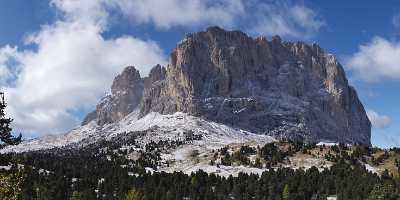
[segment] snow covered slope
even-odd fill
[[[73,145],[83,146],[87,143],[93,143],[101,139],[109,140],[123,133],[148,130],[155,127],[160,130],[157,135],[153,135],[148,138],[143,138],[145,143],[152,141],[173,139],[181,136],[186,131],[192,131],[196,134],[202,134],[202,139],[197,141],[198,145],[205,146],[211,149],[221,148],[226,145],[236,143],[244,143],[251,142],[261,144],[274,141],[272,137],[263,135],[259,135],[239,129],[232,128],[228,126],[214,122],[209,121],[182,113],[177,113],[170,115],[163,115],[153,112],[138,120],[139,111],[134,111],[119,122],[100,126],[97,125],[93,122],[75,129],[63,135],[58,135],[46,136],[42,138],[27,140],[16,146],[9,146],[1,150],[0,153],[33,151],[49,149],[57,147],[63,147]]]
[[[262,169],[253,168],[242,166],[224,166],[218,167],[209,165],[210,156],[212,156],[214,151],[229,146],[235,146],[247,145],[257,147],[276,140],[271,137],[264,135],[255,134],[239,129],[232,128],[228,126],[178,112],[171,115],[164,115],[153,112],[138,120],[139,111],[134,111],[119,122],[101,126],[97,125],[93,122],[75,129],[63,135],[53,136],[48,136],[41,138],[24,141],[20,144],[16,146],[9,146],[1,150],[0,153],[8,153],[12,152],[19,153],[30,151],[47,150],[54,148],[79,148],[89,144],[95,143],[101,140],[111,141],[111,140],[125,137],[130,134],[146,133],[137,136],[139,144],[124,146],[120,148],[136,148],[137,151],[128,156],[135,160],[135,153],[139,151],[145,151],[146,145],[152,142],[156,143],[166,141],[184,141],[181,145],[163,150],[160,163],[169,163],[168,166],[161,164],[157,170],[170,172],[177,171],[181,171],[188,173],[201,169],[207,172],[228,176],[231,174],[236,175],[240,172],[262,173]],[[187,141],[188,135],[197,139]],[[193,156],[193,151],[198,154],[195,159]]]
[[[163,171],[171,173],[175,171],[181,171],[187,174],[200,170],[222,176],[236,176],[240,173],[249,173],[260,174],[269,169],[264,165],[256,167],[256,154],[248,155],[250,164],[244,165],[236,162],[229,165],[222,164],[222,149],[226,149],[232,155],[244,146],[258,149],[268,143],[278,142],[270,136],[256,134],[246,131],[179,112],[169,115],[164,115],[153,112],[138,120],[139,111],[136,110],[118,122],[100,126],[93,122],[77,128],[63,135],[51,136],[24,141],[20,145],[7,147],[1,150],[0,153],[18,153],[31,151],[50,150],[54,148],[59,148],[68,151],[72,148],[82,148],[94,145],[99,152],[104,150],[116,155],[121,151],[128,152],[124,156],[130,160],[137,160],[143,158],[143,154],[152,155],[159,155],[153,162],[157,164],[151,168],[147,167],[147,171]],[[321,170],[330,167],[333,163],[324,159],[324,154],[319,155],[319,147],[330,149],[331,143],[320,143],[315,153],[296,153],[271,168],[287,167],[295,169],[307,169],[314,166]],[[378,171],[373,166],[365,165],[372,172]],[[111,145],[100,146],[104,141],[109,141]],[[157,154],[151,149],[152,145],[158,149]],[[133,136],[135,140],[128,140]]]

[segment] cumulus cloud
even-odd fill
[[[369,82],[373,82],[378,81],[382,79],[400,79],[400,42],[387,40],[381,37],[374,37],[369,43],[360,46],[358,51],[351,56],[349,58],[346,62],[346,64],[354,73],[356,77],[365,81]]]
[[[96,11],[90,14],[91,9],[87,10],[89,15],[81,16],[67,3],[72,1],[53,1],[53,4],[60,13],[60,19],[53,24],[45,26],[38,32],[29,36],[26,40],[26,44],[35,46],[35,50],[19,50],[15,47],[7,46],[0,48],[0,67],[2,90],[6,91],[6,97],[9,103],[8,112],[14,120],[14,126],[17,131],[42,134],[57,133],[63,132],[78,124],[79,120],[74,113],[78,110],[86,110],[94,105],[100,97],[104,95],[111,84],[113,77],[128,65],[135,65],[144,74],[148,73],[149,69],[156,64],[165,62],[164,53],[154,41],[146,41],[130,36],[125,36],[109,39],[104,38],[102,34],[107,28],[108,16],[106,12]],[[15,77],[10,84],[10,78],[13,74]]]
[[[287,1],[275,1],[265,2],[261,1],[225,0],[212,1],[208,0],[163,0],[165,1],[152,0],[140,1],[121,0],[107,4],[113,4],[121,10],[135,22],[140,24],[147,23],[152,23],[157,27],[166,29],[174,26],[213,25],[215,24],[231,28],[243,28],[255,34],[268,35],[278,35],[297,38],[308,38],[321,29],[326,23],[317,12],[305,6]]]
[[[392,123],[392,119],[388,116],[379,114],[376,111],[370,110],[366,112],[369,119],[370,120],[373,127],[376,128],[380,129],[388,127]]]
[[[326,23],[318,13],[311,9],[303,5],[282,3],[281,1],[276,3],[261,3],[257,5],[257,10],[254,15],[255,23],[251,29],[251,31],[257,34],[270,35],[278,35],[297,38],[307,38],[311,37],[323,27]]]
[[[192,27],[201,26],[218,25],[227,28],[237,28],[242,29],[257,35],[279,35],[294,38],[307,39],[311,37],[327,24],[318,13],[312,9],[296,2],[289,1],[269,1],[253,0],[249,1],[241,0],[165,0],[161,1],[157,0],[137,0],[133,1],[129,0],[88,0],[83,4],[78,1],[72,1],[56,0],[54,4],[66,11],[71,13],[69,18],[77,19],[100,18],[99,16],[109,15],[108,10],[117,10],[127,17],[135,24],[151,24],[160,29],[167,29],[178,26]],[[99,21],[104,23],[104,19]]]
[[[3,46],[5,47],[0,48],[0,85],[10,84],[11,81],[16,78],[16,77],[18,73],[18,68],[15,67],[17,66],[12,67],[8,67],[8,65],[12,64],[17,54],[17,49],[9,46],[9,45]]]
[[[161,1],[157,0],[139,0],[135,1],[127,0],[121,0],[117,1],[108,1],[108,3],[119,8],[123,13],[131,18],[135,22],[140,24],[151,23],[157,27],[166,29],[175,26],[180,26],[185,25],[185,26],[217,24],[223,26],[232,27],[240,16],[245,15],[245,6],[242,0],[165,0]]]
[[[192,26],[216,24],[227,27],[232,27],[237,21],[237,19],[245,14],[245,6],[242,0],[161,0],[163,1],[155,0],[87,0],[81,1],[59,0],[54,0],[50,3],[60,10],[66,20],[74,20],[87,21],[94,20],[103,25],[108,24],[109,20],[104,20],[116,11],[129,19],[136,24],[151,24],[160,29],[168,29],[177,26]]]

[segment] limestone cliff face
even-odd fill
[[[120,120],[129,114],[136,109],[140,109],[141,102],[143,98],[145,91],[165,79],[166,72],[165,68],[160,65],[156,65],[156,66],[152,68],[148,77],[141,77],[139,71],[135,67],[131,66],[126,67],[120,75],[116,76],[111,87],[111,94],[103,98],[98,104],[95,111],[89,113],[83,120],[82,125],[85,125],[92,121],[96,121],[97,125],[104,125],[110,123],[116,122]]]
[[[96,120],[98,125],[102,125],[118,121],[133,111],[140,103],[142,98],[144,87],[144,80],[140,76],[139,71],[134,68],[133,66],[129,66],[124,69],[122,73],[117,76],[114,80],[111,89],[111,94],[103,98],[101,102],[97,105],[96,110],[88,114],[82,123],[83,126],[93,120]]]
[[[187,35],[185,39],[180,42],[171,54],[170,62],[166,68],[157,65],[151,72],[149,76],[143,79],[144,89],[140,96],[141,100],[140,107],[141,117],[152,111],[168,114],[180,111],[262,134],[272,135],[279,138],[300,139],[311,142],[324,140],[351,143],[359,143],[370,145],[370,132],[371,126],[364,109],[355,91],[348,83],[343,69],[334,56],[326,53],[316,44],[284,42],[277,36],[273,37],[270,41],[263,37],[253,39],[240,31],[226,31],[217,27],[211,27],[204,32],[200,32]]]

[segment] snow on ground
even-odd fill
[[[230,175],[234,176],[238,176],[239,172],[248,173],[259,174],[263,174],[261,173],[267,169],[262,169],[245,166],[236,166],[210,165],[210,161],[212,156],[213,156],[212,147],[210,148],[200,142],[196,144],[186,145],[173,151],[169,154],[162,154],[162,160],[170,162],[169,166],[160,167],[156,170],[163,171],[171,173],[175,171],[182,171],[183,173],[190,174],[197,171],[201,169],[202,170],[208,173],[213,173],[218,175],[227,177]],[[193,156],[193,151],[197,151],[196,156]],[[220,145],[221,148],[226,145]]]
[[[216,150],[228,146],[232,147],[237,146],[247,145],[255,147],[256,146],[262,146],[267,143],[275,141],[273,138],[265,135],[259,135],[247,132],[242,130],[234,129],[224,125],[212,122],[207,122],[203,120],[199,120],[197,126],[193,127],[195,134],[202,133],[202,139],[193,141],[193,143],[184,145],[176,149],[169,153],[162,154],[162,159],[170,163],[168,167],[162,167],[157,170],[161,171],[172,172],[177,171],[181,171],[188,174],[200,170],[210,173],[214,173],[223,176],[228,176],[230,175],[237,176],[239,172],[260,174],[266,169],[261,169],[242,166],[215,166],[209,164],[211,158]],[[188,119],[186,126],[192,124],[194,117],[188,116],[193,119]],[[174,127],[181,127],[178,122]],[[196,150],[195,156],[193,155]]]
[[[340,143],[330,142],[320,142],[315,145],[320,146],[336,146],[334,145],[338,146],[339,144]]]
[[[6,171],[11,169],[13,167],[10,165],[6,166],[0,166],[0,170],[6,170]]]
[[[5,153],[14,152],[19,153],[29,151],[34,151],[54,148],[55,147],[62,147],[70,144],[79,142],[86,138],[92,137],[97,139],[96,132],[97,126],[93,122],[83,126],[79,127],[72,130],[68,133],[63,135],[50,135],[39,138],[22,141],[19,145],[13,146],[8,146],[0,150],[0,154]]]
[[[129,153],[128,158],[135,160],[140,156],[137,150],[143,150],[144,146],[150,142],[167,141],[185,141],[185,137],[189,134],[196,136],[201,135],[201,138],[186,142],[182,145],[175,148],[164,150],[161,155],[161,163],[164,163],[156,169],[146,168],[147,172],[160,171],[170,172],[179,171],[189,174],[200,169],[208,173],[212,173],[223,176],[227,176],[231,175],[236,176],[241,172],[248,173],[260,174],[266,170],[248,166],[232,165],[234,166],[210,165],[210,161],[215,151],[227,146],[236,149],[243,145],[246,145],[254,147],[259,146],[275,141],[275,139],[269,136],[256,134],[243,130],[230,127],[226,125],[210,121],[183,113],[177,113],[169,115],[164,115],[157,113],[151,113],[138,120],[139,111],[134,111],[119,122],[102,126],[97,126],[95,122],[90,123],[72,130],[64,135],[53,135],[31,140],[23,141],[20,145],[7,147],[1,150],[0,153],[15,152],[22,152],[49,149],[56,147],[61,147],[73,144],[85,144],[85,142],[95,142],[101,139],[105,139],[109,140],[122,134],[137,131],[148,131],[137,139],[139,146],[129,145],[122,146],[121,149],[135,149],[135,152]],[[308,169],[314,166],[321,170],[324,168],[328,168],[333,164],[322,159],[307,157],[289,157],[290,164],[285,165],[284,167],[299,168]],[[328,146],[337,145],[337,143],[321,142],[316,145],[323,145]],[[376,172],[376,169],[368,165],[366,167],[369,171]]]
[[[262,169],[250,167],[242,166],[243,165],[235,166],[226,166],[222,165],[218,166],[214,165],[210,165],[207,163],[200,163],[183,169],[171,167],[162,169],[159,171],[164,171],[170,173],[174,172],[175,171],[181,171],[186,174],[190,174],[197,171],[201,170],[207,173],[212,173],[221,176],[228,177],[231,175],[235,177],[236,175],[236,178],[241,171],[241,173],[252,174],[256,174],[260,175],[265,171],[268,169]]]
[[[325,168],[328,168],[332,166],[333,163],[330,162],[323,159],[306,157],[298,156],[294,157],[290,157],[289,159],[290,161],[290,165],[285,166],[290,168],[297,169],[302,168],[306,170],[309,169],[313,166],[319,168],[317,169],[321,171]]]
[[[199,145],[206,146],[211,149],[216,149],[228,144],[235,143],[251,142],[258,143],[265,143],[275,141],[272,137],[252,133],[239,129],[235,129],[225,125],[209,121],[182,113],[177,113],[170,115],[164,115],[153,112],[138,120],[139,111],[134,111],[119,122],[102,126],[97,126],[94,121],[87,125],[79,127],[63,135],[54,135],[46,136],[41,138],[23,141],[21,144],[14,146],[9,146],[1,150],[0,153],[15,152],[22,152],[49,149],[56,147],[61,147],[72,144],[77,143],[89,138],[93,142],[101,138],[110,139],[117,136],[122,133],[133,131],[144,131],[156,126],[160,129],[164,131],[163,134],[151,135],[148,139],[153,141],[157,140],[165,140],[169,139],[173,140],[182,136],[185,131],[191,130],[196,133],[203,135],[203,139],[199,141]]]
[[[169,115],[164,115],[157,113],[151,113],[138,120],[139,111],[134,111],[119,122],[102,126],[98,126],[94,121],[84,126],[78,127],[63,135],[51,135],[36,139],[27,140],[16,146],[9,146],[0,150],[0,153],[34,151],[66,146],[73,144],[86,144],[86,142],[95,142],[101,139],[109,140],[121,134],[138,131],[148,131],[136,141],[140,147],[133,145],[124,145],[119,149],[135,149],[127,157],[134,160],[140,156],[139,150],[143,150],[146,144],[150,142],[169,141],[184,141],[188,134],[201,137],[183,144],[175,148],[164,150],[161,155],[161,163],[164,163],[156,169],[146,168],[147,172],[161,171],[170,172],[181,171],[187,174],[200,170],[226,177],[231,175],[236,177],[241,172],[249,174],[262,174],[266,169],[261,169],[248,166],[237,165],[233,164],[233,166],[211,165],[210,161],[215,152],[219,149],[229,146],[229,151],[240,148],[240,146],[246,145],[254,147],[259,146],[275,141],[275,139],[269,136],[255,134],[244,130],[238,129],[222,124],[210,121],[183,113],[177,113]],[[297,169],[301,168],[308,169],[314,166],[320,170],[331,167],[332,163],[323,159],[314,158],[305,156],[289,157],[289,163],[282,166]],[[366,170],[377,173],[379,169],[373,167],[365,163]],[[331,142],[321,142],[316,145],[334,146],[339,144]],[[7,170],[9,166],[0,166],[0,169]],[[254,156],[250,159],[254,162]],[[135,175],[132,171],[129,175]]]
[[[162,166],[156,171],[164,171],[168,172],[179,171],[186,173],[190,173],[201,169],[210,173],[215,173],[223,176],[236,175],[240,172],[261,174],[266,169],[261,169],[242,166],[213,166],[209,164],[210,158],[213,154],[212,152],[228,145],[233,146],[238,145],[261,146],[267,143],[275,141],[272,137],[264,135],[258,135],[253,133],[196,117],[188,115],[184,113],[177,113],[169,115],[164,115],[157,113],[151,113],[138,120],[139,111],[135,111],[117,123],[109,124],[101,127],[92,122],[87,125],[79,127],[66,134],[62,135],[47,136],[42,138],[24,141],[20,145],[7,147],[1,150],[0,153],[15,152],[22,152],[49,149],[56,147],[60,147],[84,141],[89,138],[93,142],[99,139],[104,138],[109,140],[123,133],[127,133],[133,131],[139,131],[150,130],[156,126],[156,131],[149,131],[137,141],[143,146],[151,141],[156,142],[163,140],[178,141],[183,141],[189,130],[194,135],[201,135],[201,139],[195,140],[171,150],[162,154],[162,159],[164,163],[171,163],[168,167]],[[193,151],[196,151],[197,156],[193,158]],[[132,155],[132,158],[137,157],[137,155]],[[129,148],[125,146],[121,148]]]
[[[366,170],[372,173],[380,174],[379,173],[379,169],[376,168],[368,164],[365,164],[365,166]]]

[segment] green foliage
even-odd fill
[[[400,174],[400,160],[396,159],[395,160],[395,165],[397,168],[398,173]]]
[[[132,189],[130,189],[124,196],[124,200],[141,200],[143,199],[143,195],[141,191],[137,190],[134,188]]]
[[[23,178],[20,173],[16,172],[16,173],[7,174],[1,173],[0,176],[0,200],[15,200],[20,199],[21,195],[21,185],[22,187]]]
[[[81,150],[69,150],[56,149],[49,151],[18,154],[0,155],[0,162],[5,163],[17,163],[25,165],[22,170],[15,167],[8,171],[2,172],[0,177],[6,177],[0,193],[4,199],[12,199],[15,195],[17,199],[98,199],[102,200],[115,199],[123,199],[127,200],[136,199],[146,200],[155,199],[214,199],[218,200],[231,199],[252,199],[256,200],[273,199],[324,199],[328,196],[333,195],[337,196],[339,200],[355,199],[359,200],[370,199],[399,199],[400,180],[393,177],[387,172],[379,176],[366,170],[363,164],[349,162],[349,154],[341,153],[334,158],[338,160],[331,168],[320,171],[314,167],[307,170],[296,170],[288,168],[278,168],[264,172],[260,175],[239,173],[237,177],[223,177],[201,171],[194,172],[189,175],[178,172],[170,173],[160,172],[146,173],[142,161],[127,160],[125,156],[130,150],[114,152],[112,143],[106,142],[100,145],[89,145]],[[234,162],[247,162],[248,156],[256,154],[255,166],[261,165],[266,161],[285,159],[288,151],[273,144],[258,148],[244,147],[230,154],[227,147],[215,153],[213,159],[220,155],[224,164],[237,164]],[[156,155],[160,146],[172,144],[165,142],[152,144],[147,148]],[[157,156],[147,153],[146,162],[157,164]],[[296,147],[292,145],[293,149],[301,150],[308,147],[302,146]],[[20,179],[11,177],[21,177],[21,182],[15,184],[14,180]],[[14,188],[19,188],[16,193],[12,192]],[[340,152],[344,151],[338,147]]]
[[[362,158],[364,156],[368,156],[370,155],[370,151],[368,147],[362,146],[356,146],[352,153],[353,157],[358,158]]]
[[[340,149],[339,146],[335,145],[331,147],[332,151],[337,154],[340,153]]]
[[[12,130],[10,126],[12,121],[14,121],[10,118],[8,118],[5,116],[5,112],[6,104],[4,101],[4,93],[0,93],[0,137],[0,141],[4,142],[6,144],[15,145],[20,143],[21,141],[22,136],[21,134],[17,137],[12,136],[11,131],[12,133]]]
[[[72,194],[70,198],[70,200],[84,200],[84,198],[82,194],[79,192],[75,191],[73,192],[72,193]]]
[[[384,151],[384,153],[375,158],[374,157],[372,161],[374,165],[378,165],[384,161],[389,158],[389,153],[386,151]]]
[[[238,162],[242,165],[248,165],[250,164],[250,160],[245,153],[244,154],[241,150],[237,150],[239,151],[234,152],[232,158],[233,160]]]
[[[399,198],[399,195],[396,194],[396,191],[393,185],[389,183],[378,183],[377,185],[376,183],[368,198],[370,200],[395,200]]]
[[[280,162],[288,155],[287,152],[284,152],[279,149],[275,143],[268,143],[263,146],[260,151],[260,156],[269,163],[270,163],[273,165],[274,165],[279,162]]]
[[[262,168],[262,165],[260,157],[256,157],[254,165],[254,167],[261,168]]]
[[[282,194],[282,200],[289,200],[290,196],[289,185],[287,184],[285,184]]]
[[[226,166],[230,166],[232,163],[231,157],[228,151],[227,154],[226,152],[224,156],[221,160],[221,164]]]

